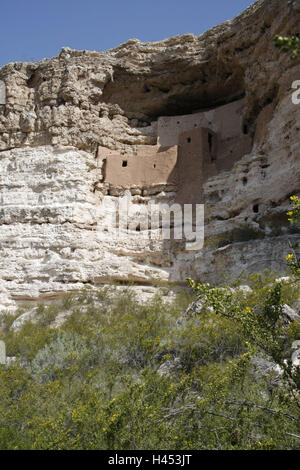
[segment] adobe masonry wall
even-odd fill
[[[203,128],[197,128],[183,133],[179,136],[178,157],[175,171],[178,176],[178,188],[176,196],[176,202],[183,204],[188,204],[203,203],[203,183],[207,178],[216,174],[217,172],[216,160],[217,156],[217,135],[209,129]]]
[[[104,160],[103,169],[103,176],[104,182],[108,183],[114,186],[129,188],[131,186],[147,186],[167,183],[176,184],[176,176],[174,171],[177,160],[177,145],[163,150],[158,146],[140,145],[136,155],[121,155],[117,152],[111,151],[103,147],[99,147],[98,152],[98,157]]]
[[[98,155],[103,162],[103,181],[114,186],[128,188],[135,186],[147,186],[163,184],[171,184],[177,186],[176,202],[183,203],[201,203],[203,199],[203,183],[210,176],[216,174],[217,170],[216,160],[218,151],[217,135],[209,129],[199,128],[182,133],[179,137],[179,145],[167,148],[162,148],[158,146],[138,146],[137,155],[121,155],[117,152],[99,146]]]
[[[243,116],[245,104],[245,100],[240,100],[206,112],[183,116],[168,117],[158,118],[158,145],[154,146],[146,145],[137,146],[137,155],[124,155],[100,146],[98,152],[99,159],[103,160],[103,181],[113,186],[129,188],[133,186],[143,187],[152,185],[167,184],[177,185],[177,203],[203,203],[203,183],[210,177],[223,170],[230,170],[235,162],[252,150],[252,138],[245,133]]]
[[[160,117],[158,120],[157,135],[158,133],[158,144],[163,147],[173,146],[178,144],[180,134],[189,130],[202,127],[211,129],[218,134],[218,139],[223,140],[243,135],[245,106],[246,104],[245,98],[237,101],[227,104],[211,110],[187,115]]]
[[[244,119],[246,99],[242,99],[223,106],[204,112],[181,116],[163,117],[159,118],[158,123],[158,143],[163,147],[170,145],[175,145],[180,141],[182,133],[190,133],[194,130],[201,129],[207,129],[207,139],[210,133],[216,135],[213,152],[217,171],[229,170],[233,167],[234,163],[240,159],[243,155],[250,153],[253,144],[251,136],[247,134],[248,130]],[[208,143],[203,141],[204,146]],[[205,174],[206,179],[209,176]]]

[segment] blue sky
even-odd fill
[[[15,61],[29,61],[36,60],[57,55],[63,46],[68,46],[75,49],[86,49],[103,51],[116,46],[131,38],[137,38],[143,41],[160,40],[170,36],[191,32],[198,35],[211,27],[235,16],[251,4],[254,0],[2,0],[1,5],[0,49],[0,65]]]

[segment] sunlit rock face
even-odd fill
[[[1,265],[0,270],[1,286],[15,299],[27,299],[51,296],[61,292],[82,288],[86,284],[97,284],[115,280],[127,282],[131,280],[146,284],[155,279],[168,280],[169,274],[168,263],[168,255],[163,253],[164,249],[159,238],[152,234],[137,232],[135,223],[142,204],[148,203],[149,197],[139,197],[139,201],[129,193],[128,200],[131,207],[129,214],[129,228],[125,227],[123,231],[116,226],[116,217],[120,196],[108,196],[98,183],[101,179],[101,169],[93,156],[86,152],[66,147],[56,148],[49,146],[35,148],[17,149],[1,153],[0,165],[1,183],[1,215],[0,248]],[[167,193],[161,192],[161,198],[167,201]]]
[[[293,61],[274,47],[272,39],[276,34],[290,34],[298,30],[300,15],[300,2],[290,2],[289,6],[279,0],[257,2],[236,18],[218,26],[198,37],[188,34],[149,44],[133,40],[105,53],[63,49],[59,56],[36,63],[12,63],[0,68],[0,297],[0,306],[11,309],[15,300],[51,297],[87,286],[95,286],[114,280],[146,285],[161,281],[184,284],[187,276],[214,282],[221,282],[226,274],[234,278],[245,272],[261,271],[267,267],[285,272],[285,253],[299,240],[296,227],[291,233],[285,213],[289,205],[289,195],[300,193],[299,136],[300,106],[292,103],[292,83],[300,78],[300,60]],[[180,178],[147,184],[147,175],[135,183],[133,170],[129,187],[112,179],[110,184],[105,177],[105,166],[98,149],[122,155],[145,158],[153,153],[167,155],[171,152],[160,137],[162,123],[170,123],[170,145],[180,145],[189,129],[184,127],[181,134],[171,128],[185,116],[184,122],[195,122],[189,116],[203,116],[200,124],[221,142],[203,178],[180,187]],[[135,222],[149,203],[172,204],[180,197],[180,204],[190,200],[190,193],[199,194],[193,201],[205,203],[205,244],[202,250],[188,251],[184,242],[162,240],[157,229]],[[223,114],[213,111],[240,100],[244,103],[238,126],[248,145],[237,146],[226,136],[219,137],[224,121],[233,122],[230,115],[222,117],[217,127],[214,116]],[[111,226],[117,225],[114,216],[120,200],[126,196],[130,206],[129,226],[118,230],[118,236],[112,236]],[[193,178],[193,168],[189,168],[188,151],[179,170]],[[139,174],[143,174],[143,165],[139,165]],[[217,163],[222,155],[222,166]]]

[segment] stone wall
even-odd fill
[[[98,158],[102,161],[103,169],[103,182],[113,186],[128,188],[132,186],[138,186],[142,187],[167,183],[176,184],[176,177],[174,171],[177,159],[177,145],[164,150],[158,146],[144,146],[142,145],[137,147],[137,154],[124,154],[99,147],[98,152]]]
[[[179,137],[178,155],[178,159],[176,167],[176,171],[178,176],[178,189],[176,197],[176,201],[182,204],[200,203],[204,203],[203,194],[203,184],[207,177],[216,173],[216,166],[214,162],[217,154],[217,136],[213,131],[203,128],[196,128],[182,133]],[[211,136],[209,140],[208,136]]]
[[[246,105],[245,98],[234,102],[205,111],[186,115],[161,117],[158,120],[158,143],[163,147],[171,146],[178,144],[180,134],[193,129],[202,127],[211,129],[217,134],[220,141],[239,136],[243,133],[246,109]]]
[[[178,145],[170,147],[150,146],[137,146],[137,154],[124,154],[101,147],[98,150],[98,160],[102,168],[103,182],[112,187],[128,188],[135,187],[147,187],[162,184],[169,184],[175,186],[177,190],[176,201],[182,204],[189,203],[203,203],[203,183],[209,177],[216,174],[218,167],[216,163],[218,159],[218,137],[212,130],[199,127],[180,133],[178,141]]]
[[[214,161],[215,167],[209,166],[203,169],[203,174],[199,175],[198,180],[200,184],[218,171],[228,170],[232,169],[233,165],[243,156],[251,152],[253,144],[253,138],[245,118],[246,110],[246,105],[245,98],[237,101],[202,112],[179,116],[159,117],[157,127],[158,143],[163,147],[180,143],[181,147],[180,157],[188,167],[191,151],[194,155],[196,168],[197,168],[199,149],[197,151],[197,146],[201,144],[197,141],[197,129],[202,137],[201,143],[204,159],[208,164]],[[260,117],[259,124],[260,127],[265,127],[270,118],[266,113]],[[184,164],[181,166],[180,173],[187,171]],[[185,144],[192,135],[190,145],[185,146]],[[200,133],[205,129],[206,137]],[[189,176],[194,179],[192,172]],[[184,151],[188,156],[184,157]],[[212,174],[212,168],[216,169]]]

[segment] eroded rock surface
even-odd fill
[[[237,17],[197,37],[189,34],[151,43],[132,40],[107,52],[74,51],[64,47],[59,56],[36,63],[12,63],[0,68],[0,79],[4,84],[5,103],[0,105],[0,305],[9,309],[15,300],[50,297],[63,292],[114,280],[147,285],[156,280],[184,283],[187,276],[219,282],[227,272],[233,278],[244,272],[260,271],[267,267],[285,272],[285,253],[300,240],[297,231],[290,234],[286,214],[290,195],[300,192],[299,137],[300,106],[291,102],[293,80],[300,80],[300,60],[293,61],[273,46],[273,36],[297,33],[300,17],[300,1],[286,3],[279,0],[260,0]],[[158,145],[159,119],[164,116],[179,116],[212,109],[242,98],[245,103],[242,128],[252,142],[250,149],[229,169],[222,170],[203,181],[206,220],[204,249],[198,252],[187,252],[182,244],[162,241],[150,230],[128,230],[117,240],[112,239],[107,227],[111,222],[112,211],[125,190],[121,185],[105,185],[101,159],[97,158],[99,147],[125,154],[139,154],[139,145],[152,146]],[[147,187],[133,184],[129,190],[133,214],[150,201],[173,202],[178,189],[170,184],[157,184]]]

